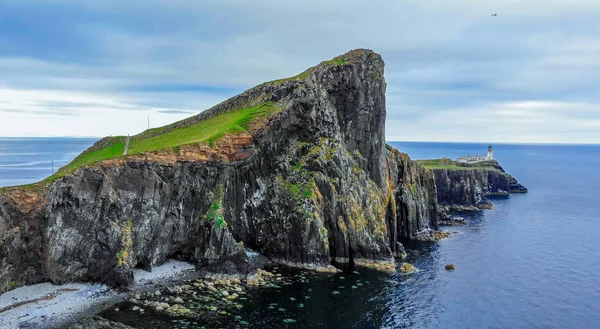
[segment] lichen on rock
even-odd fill
[[[254,270],[243,246],[285,264],[297,264],[316,269],[329,269],[333,261],[368,265],[385,270],[404,252],[400,238],[420,239],[424,233],[437,230],[438,207],[434,175],[385,143],[385,96],[384,61],[371,50],[358,49],[318,65],[297,77],[259,85],[198,115],[174,124],[142,134],[148,138],[170,133],[241,108],[252,108],[267,104],[274,109],[237,135],[232,134],[209,145],[189,144],[107,160],[86,166],[37,188],[28,198],[19,190],[4,191],[0,196],[0,239],[4,247],[0,252],[0,287],[7,287],[11,281],[21,285],[39,282],[98,281],[116,285],[131,283],[134,267],[149,269],[172,258],[190,261],[199,268],[228,273],[248,273]]]
[[[405,273],[413,273],[418,271],[418,270],[414,265],[407,263],[402,263],[400,267],[400,272]]]
[[[504,171],[497,161],[493,160],[471,165],[461,164],[461,169],[441,168],[430,169],[434,176],[437,190],[438,204],[445,210],[457,210],[462,211],[467,210],[490,209],[493,204],[486,198],[489,196],[507,196],[511,193],[526,193],[527,189],[517,182],[515,178]]]

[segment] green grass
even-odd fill
[[[425,168],[430,169],[449,169],[466,170],[470,170],[475,169],[477,168],[465,167],[461,167],[454,165],[423,165]]]
[[[446,158],[442,159],[420,160],[415,161],[428,169],[442,169],[465,170],[484,169],[493,170],[497,170],[492,167],[478,166],[480,167],[474,166],[459,166],[454,163],[451,159]]]
[[[266,84],[273,84],[277,85],[282,84],[289,81],[298,80],[306,80],[319,66],[324,65],[343,65],[347,63],[343,56],[339,56],[331,60],[321,62],[318,66],[312,67],[297,75],[287,78],[266,82]]]
[[[214,193],[212,194],[213,200],[206,215],[206,219],[207,219],[214,224],[216,228],[220,228],[228,225],[227,224],[224,218],[222,208],[222,200],[224,193],[222,185],[219,185]]]
[[[252,123],[261,118],[270,116],[280,110],[275,103],[264,103],[257,106],[229,111],[201,121],[191,126],[160,133],[173,125],[151,129],[131,138],[127,155],[132,155],[147,152],[169,149],[177,153],[181,145],[204,143],[212,146],[214,142],[226,135],[247,131]],[[105,160],[121,157],[124,150],[126,137],[120,136],[103,139],[94,146],[78,156],[72,162],[61,168],[53,175],[42,181],[47,183],[72,173],[79,168]],[[153,136],[148,138],[144,136]]]
[[[333,59],[328,61],[322,62],[325,64],[338,65],[342,65],[347,63],[343,57],[337,57]]]
[[[103,160],[117,157],[122,155],[125,146],[124,137],[120,136],[121,137],[113,137],[115,143],[105,148],[94,151],[86,151],[75,158],[72,162],[61,168],[53,175],[44,180],[44,182],[51,182],[59,178],[72,173],[77,169],[85,165],[97,162]]]
[[[12,186],[0,187],[0,193],[3,192],[7,192],[16,190],[27,191],[32,191],[39,190],[41,186],[40,185],[39,183],[30,183],[32,184],[28,184],[17,186]]]
[[[170,148],[175,148],[185,144],[206,143],[211,145],[217,140],[227,134],[232,134],[243,131],[247,131],[251,123],[256,119],[262,117],[267,117],[278,111],[277,105],[271,103],[265,103],[257,106],[228,112],[202,121],[192,126],[175,130],[150,138],[138,140],[136,138],[132,139],[128,152],[128,155]]]
[[[280,79],[267,82],[264,84],[269,84],[280,85],[289,81],[298,80],[305,80],[315,71],[316,67],[313,67],[297,75],[287,78]]]

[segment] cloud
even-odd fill
[[[165,124],[200,111],[261,82],[294,75],[319,62],[354,48],[373,48],[386,60],[388,139],[474,141],[484,137],[494,142],[526,140],[530,142],[576,141],[600,143],[600,132],[595,132],[600,91],[596,81],[600,71],[599,2],[592,0],[553,1],[537,0],[442,1],[334,0],[279,1],[207,0],[141,1],[5,0],[0,13],[0,101],[5,97],[14,103],[0,103],[0,136],[31,133],[55,135],[128,133],[134,128],[122,123],[125,119],[152,115],[154,124]],[[94,112],[114,116],[105,122],[93,120]],[[144,129],[143,119],[134,129]]]
[[[534,143],[542,141],[546,143],[588,143],[598,137],[598,128],[600,128],[600,114],[596,104],[538,101],[523,101],[521,102],[508,102],[490,103],[481,108],[465,107],[460,107],[441,112],[430,111],[421,119],[429,125],[424,127],[399,120],[391,120],[388,124],[388,140],[390,135],[392,140],[406,140],[413,141],[432,140],[431,136],[443,136],[445,141],[453,141],[460,142],[476,140],[486,143],[510,142],[515,143]]]
[[[55,90],[28,90],[0,88],[0,135],[5,136],[95,136],[135,134],[147,128],[147,117],[151,118],[151,127],[161,126],[190,116],[203,111],[219,101],[221,97],[209,94],[195,93],[191,95],[187,93],[169,92],[162,93],[162,102],[178,107],[161,106],[161,101],[153,99],[147,99],[143,93],[108,93]]]
[[[195,113],[193,111],[179,110],[159,110],[158,113],[175,114],[186,114],[190,115]]]

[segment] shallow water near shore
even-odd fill
[[[275,269],[266,268],[274,273],[282,274],[283,281],[276,281],[276,287],[245,287],[243,296],[233,301],[231,307],[227,308],[214,302],[203,302],[192,298],[190,294],[163,294],[161,298],[168,296],[183,296],[183,306],[196,311],[200,308],[206,308],[198,312],[203,315],[171,316],[164,312],[154,312],[147,307],[145,313],[130,310],[137,305],[128,302],[118,305],[119,311],[109,310],[100,314],[108,319],[121,322],[139,328],[235,328],[239,327],[258,328],[280,328],[284,327],[307,328],[375,328],[382,316],[381,312],[374,312],[371,317],[365,317],[364,308],[379,309],[380,299],[374,298],[392,287],[395,280],[403,281],[399,276],[387,275],[366,268],[350,269],[338,274],[325,274],[281,267]],[[232,293],[232,289],[224,285],[218,287],[219,291],[226,290]],[[338,307],[345,304],[345,312],[340,312]],[[223,310],[227,310],[227,314],[220,314]],[[219,305],[211,311],[212,305]]]
[[[527,194],[514,194],[507,198],[493,198],[494,208],[483,212],[460,214],[469,222],[467,226],[443,228],[460,233],[437,243],[405,243],[410,255],[406,261],[420,269],[419,273],[387,275],[358,268],[362,278],[371,282],[355,291],[339,289],[340,295],[331,294],[341,281],[311,280],[308,284],[287,286],[279,293],[267,290],[258,290],[240,312],[247,320],[250,328],[563,328],[596,328],[600,309],[600,286],[597,281],[600,270],[600,256],[597,238],[600,234],[597,216],[600,211],[600,193],[596,190],[600,179],[600,146],[494,145],[495,156],[503,167],[530,190]],[[488,145],[439,143],[391,143],[416,159],[483,153]],[[295,297],[308,289],[316,293],[301,310],[290,306],[289,297]],[[206,328],[244,328],[232,319]],[[285,315],[276,314],[267,308],[272,303],[284,303]],[[443,267],[451,262],[457,269],[449,273]],[[284,324],[285,317],[293,318],[297,322]],[[347,272],[340,275],[352,280]]]
[[[496,160],[530,190],[528,194],[493,199],[494,209],[472,214],[461,214],[469,225],[443,229],[459,233],[437,243],[407,243],[408,261],[421,270],[413,274],[385,274],[358,268],[359,276],[348,269],[338,274],[309,274],[307,284],[294,279],[291,285],[278,288],[248,288],[242,308],[224,316],[218,314],[204,322],[184,317],[170,317],[147,308],[145,314],[129,310],[134,305],[126,304],[116,313],[113,306],[102,314],[137,328],[283,328],[592,328],[597,327],[600,311],[600,248],[598,244],[600,203],[598,185],[600,178],[600,146],[494,145]],[[418,143],[390,143],[415,159],[423,159],[484,153],[488,144]],[[15,181],[10,174],[18,169],[0,170],[0,182]],[[37,176],[19,177],[19,183],[28,183],[43,178]],[[301,272],[279,268],[283,276],[292,277]],[[450,263],[457,265],[454,272],[445,271],[444,266]],[[5,160],[11,162],[10,168],[16,168],[19,159]],[[363,285],[352,288],[360,278]],[[306,293],[311,298],[300,301]],[[287,318],[297,322],[284,323]]]

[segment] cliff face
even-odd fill
[[[495,161],[490,161],[478,165],[470,166],[463,165],[464,169],[429,169],[434,173],[437,190],[438,204],[444,208],[455,209],[477,209],[490,208],[491,204],[485,197],[495,195],[506,196],[510,193],[526,193],[527,189],[517,182],[515,178],[509,174]]]
[[[7,190],[0,195],[0,288],[49,280],[58,283],[69,281],[98,281],[117,286],[130,284],[134,267],[150,268],[174,257],[194,262],[200,268],[233,273],[251,270],[244,246],[281,262],[317,266],[329,265],[331,261],[360,263],[391,262],[394,254],[403,252],[399,238],[431,239],[431,230],[437,228],[437,198],[434,179],[430,172],[415,164],[405,155],[384,144],[385,98],[384,64],[380,56],[368,50],[356,50],[309,70],[296,79],[285,79],[260,85],[180,124],[185,125],[240,107],[268,103],[277,105],[280,111],[260,125],[207,146],[185,146],[173,151],[127,156],[84,167],[44,187]]]
[[[408,155],[388,146],[387,167],[389,171],[388,176],[390,180],[388,185],[393,193],[388,214],[391,219],[388,223],[393,241],[399,238],[421,239],[428,240],[432,229],[437,231],[438,210],[436,184],[434,176],[422,166],[410,160]]]

